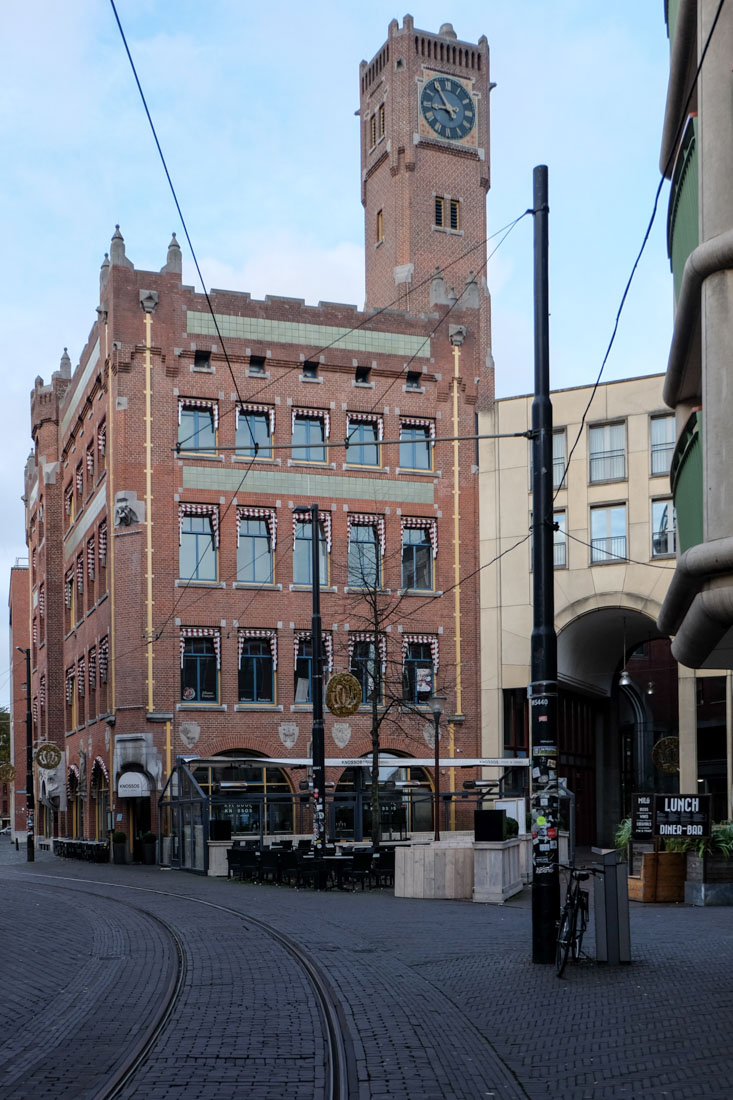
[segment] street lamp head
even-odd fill
[[[430,700],[433,713],[435,716],[440,717],[445,709],[446,697],[438,695],[433,695]]]

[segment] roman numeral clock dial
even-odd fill
[[[420,110],[427,124],[439,137],[451,140],[463,139],[471,133],[475,124],[475,109],[473,99],[462,84],[458,81],[449,77],[434,77],[424,85],[420,98]]]

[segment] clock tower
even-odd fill
[[[461,306],[467,284],[472,305],[486,297],[486,194],[489,184],[489,48],[484,36],[475,44],[459,41],[451,25],[445,23],[437,34],[414,29],[412,16],[405,16],[402,27],[393,19],[386,42],[370,63],[360,63],[362,201],[365,209],[366,309],[390,306],[415,313],[428,311],[436,304],[448,304],[457,295]],[[443,279],[434,280],[437,267]]]

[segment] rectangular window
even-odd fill
[[[563,485],[565,476],[565,469],[567,460],[566,453],[566,428],[553,430],[552,448],[553,456],[553,488],[558,489]]]
[[[375,467],[380,466],[380,452],[381,424],[378,418],[370,419],[355,418],[347,414],[347,434],[346,461],[350,464]]]
[[[369,137],[370,147],[374,147],[377,139],[377,120],[376,115],[372,115],[369,121]]]
[[[421,372],[415,371],[408,371],[406,377],[405,389],[410,390],[419,391],[421,387],[422,376]]]
[[[382,703],[382,686],[381,661],[373,640],[357,639],[352,644],[349,671],[360,683],[362,695],[362,705],[367,705],[375,701]]]
[[[209,371],[211,370],[211,356],[210,351],[202,350],[196,350],[194,353],[194,369],[198,370]]]
[[[626,559],[626,505],[619,505],[595,507],[591,508],[591,564],[610,562],[618,562]]]
[[[87,487],[87,492],[91,493],[94,487],[95,481],[95,450],[94,441],[87,447],[85,461],[86,465]]]
[[[298,639],[295,664],[294,687],[294,704],[308,704],[312,702],[312,676],[313,654],[312,641],[310,637],[302,637]]]
[[[179,449],[186,452],[193,451],[216,452],[217,407],[215,401],[196,403],[187,399],[179,399],[179,418],[178,441]]]
[[[672,499],[652,500],[652,557],[666,557],[673,556],[676,551],[676,515]]]
[[[567,558],[567,530],[566,526],[567,522],[566,513],[564,510],[558,510],[553,512],[554,525],[553,536],[553,560],[555,568],[567,568],[568,563]]]
[[[293,580],[294,584],[312,585],[312,523],[308,521],[303,522],[296,518],[294,534],[293,565]],[[318,527],[319,569],[319,583],[327,587],[329,574],[329,554],[324,522],[319,520]]]
[[[357,365],[355,369],[355,383],[361,385],[367,385],[370,381],[371,367],[367,366],[361,366]]]
[[[201,702],[206,703],[218,703],[218,637],[210,636],[184,636],[182,640],[181,693],[181,701],[185,703]]]
[[[385,105],[381,104],[378,110],[378,133],[379,139],[383,137],[385,133]]]
[[[309,362],[307,361],[303,363],[302,372],[302,378],[309,380],[316,380],[318,377],[318,364],[314,362]]]
[[[445,215],[444,198],[436,195],[434,203],[434,225],[439,228],[443,228],[445,225]]]
[[[624,480],[626,476],[626,427],[624,422],[591,426],[589,430],[589,444],[590,460],[589,479],[591,483]]]
[[[217,561],[215,532],[211,516],[198,514],[183,514],[180,519],[179,574],[180,579],[188,581],[217,581]]]
[[[238,582],[263,583],[273,583],[273,552],[269,526],[265,518],[249,518],[239,519],[239,539],[237,555],[237,578]]]
[[[403,700],[414,705],[423,705],[427,704],[434,691],[434,678],[435,674],[432,645],[429,641],[407,641],[405,644],[403,662]]]
[[[674,415],[651,417],[650,426],[651,468],[651,476],[668,475],[675,446],[675,420]]]
[[[449,219],[450,217],[449,225],[450,229],[456,231],[460,230],[460,203],[456,200],[450,200],[449,207]]]
[[[260,459],[272,459],[272,428],[273,416],[269,408],[241,408],[237,409],[236,434],[236,454],[247,457],[256,457]]]
[[[383,210],[377,210],[376,221],[376,237],[377,243],[382,242],[384,234],[383,231]]]
[[[100,474],[106,467],[107,436],[106,429],[106,423],[103,421],[99,426],[97,432],[97,441],[98,467]]]
[[[296,412],[293,416],[292,435],[292,448],[291,453],[293,461],[326,463],[326,449],[324,445],[326,438],[326,434],[324,418],[320,416],[312,416]]]
[[[349,529],[348,566],[348,583],[349,587],[378,588],[380,583],[380,553],[379,536],[376,524],[358,524],[351,522]]]
[[[432,569],[433,555],[433,546],[429,524],[423,527],[403,526],[402,535],[402,585],[403,589],[433,590],[433,573]]]
[[[265,367],[266,361],[265,357],[250,355],[249,372],[252,375],[261,376],[265,376]]]
[[[402,422],[400,429],[399,463],[401,468],[417,470],[432,470],[432,434],[431,425],[426,422]]]
[[[238,697],[240,703],[273,703],[275,698],[274,670],[275,666],[272,641],[269,637],[241,636],[239,640],[240,653],[239,658]]]

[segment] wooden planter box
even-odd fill
[[[629,876],[628,883],[629,900],[645,902],[685,902],[686,855],[682,853],[668,852],[658,853],[648,852],[641,855],[641,876]]]
[[[721,854],[705,854],[701,856],[687,852],[687,881],[685,885],[685,900],[688,904],[699,905],[733,905],[733,859],[726,858]]]

